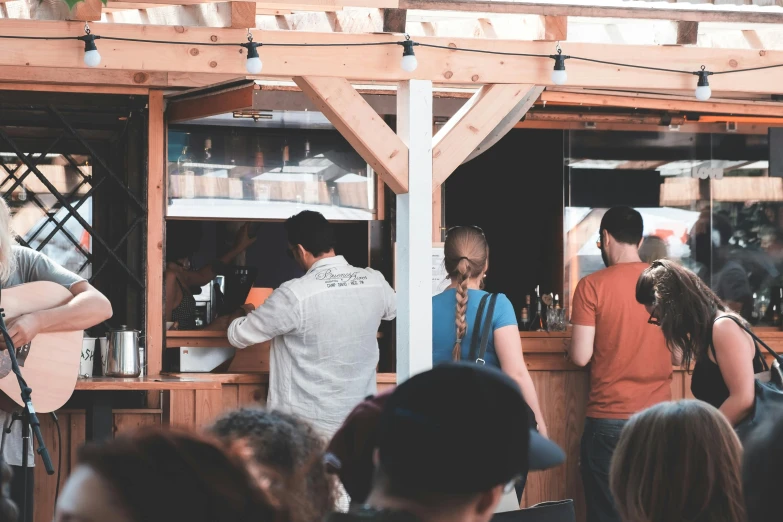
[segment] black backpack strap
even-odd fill
[[[750,335],[754,341],[754,345],[756,349],[756,355],[760,360],[765,371],[769,369],[768,365],[759,348],[759,344],[765,348],[783,368],[783,358],[763,341],[759,338],[737,318],[731,315],[726,315],[716,318],[713,322],[713,327],[716,321],[723,318],[728,318],[735,322],[738,326]],[[711,340],[711,345],[713,350],[713,354],[716,358],[714,351],[714,346]]]
[[[482,298],[479,304],[475,320],[474,319],[472,337],[470,347],[469,356],[471,360],[475,360],[476,354],[479,347],[482,320],[485,307],[490,294],[485,294]]]
[[[481,337],[480,349],[477,357],[474,361],[478,364],[484,365],[485,363],[484,357],[486,352],[489,338],[489,334],[492,330],[492,324],[495,306],[497,299],[497,294],[491,294],[487,313],[484,319],[483,330]]]

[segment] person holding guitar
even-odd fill
[[[53,332],[77,331],[92,327],[112,317],[112,306],[108,299],[83,278],[65,269],[40,252],[18,245],[12,232],[10,210],[4,199],[0,197],[0,288],[5,289],[31,282],[44,281],[56,283],[68,289],[73,296],[66,303],[55,307],[14,316],[11,310],[6,310],[10,318],[6,322],[9,335],[17,349],[29,343],[40,333]],[[6,435],[1,455],[12,468],[11,497],[20,510],[23,504],[25,474],[22,468],[22,450],[21,423],[14,422],[11,433]],[[24,522],[33,522],[33,499],[34,481],[32,472],[27,475],[27,513]],[[0,410],[0,422],[4,428],[11,422],[11,413]],[[29,445],[28,462],[31,467],[34,462],[33,444]],[[0,340],[0,350],[6,350],[5,342]],[[7,353],[0,353],[0,359],[8,358]]]

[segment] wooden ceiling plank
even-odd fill
[[[294,81],[343,136],[396,194],[406,193],[408,189],[408,148],[354,88],[348,81],[342,78],[316,77],[295,77]]]
[[[505,85],[495,84],[483,86],[437,133],[433,138],[433,190],[437,190],[456,169],[506,117],[526,97],[528,102],[526,111],[532,106],[542,89],[533,85],[525,85],[509,84]]]
[[[723,9],[671,8],[631,6],[593,6],[581,4],[563,4],[557,3],[491,0],[400,0],[400,8],[420,10],[461,11],[506,14],[520,14],[604,18],[624,18],[706,22],[764,23],[762,24],[783,23],[783,12],[752,10]]]

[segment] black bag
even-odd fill
[[[497,298],[497,294],[485,294],[480,301],[473,327],[470,349],[470,359],[481,365],[486,364],[484,359],[489,339],[489,334],[492,328],[492,321]],[[484,318],[484,310],[489,299],[489,305],[486,316]]]
[[[743,443],[750,439],[752,435],[765,419],[783,416],[783,373],[781,373],[781,364],[783,364],[783,358],[773,350],[735,317],[731,316],[724,316],[731,319],[753,337],[757,357],[761,360],[763,371],[756,374],[755,383],[755,398],[753,412],[735,427],[736,432]],[[775,358],[770,369],[759,348],[759,344],[765,348]]]
[[[572,499],[567,500],[544,502],[530,507],[515,511],[509,511],[502,513],[497,513],[492,517],[491,522],[576,522],[574,503]]]

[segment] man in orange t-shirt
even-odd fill
[[[660,329],[648,327],[649,315],[635,299],[636,282],[648,264],[642,263],[638,253],[643,234],[643,222],[640,213],[628,207],[614,207],[606,212],[601,222],[599,246],[606,268],[583,278],[578,284],[573,298],[571,321],[573,325],[572,343],[568,351],[570,359],[579,366],[590,364],[590,387],[587,408],[587,417],[581,443],[581,470],[587,505],[587,522],[620,522],[609,487],[609,471],[611,458],[625,424],[632,415],[657,403],[671,399],[672,361]]]

